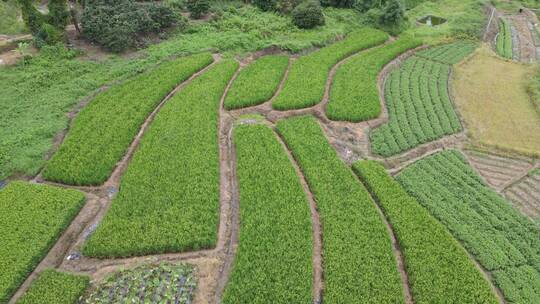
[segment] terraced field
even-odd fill
[[[307,303],[404,303],[540,303],[540,228],[533,220],[540,216],[540,173],[538,160],[521,156],[512,158],[467,150],[468,139],[448,90],[452,65],[464,60],[478,45],[464,40],[432,47],[405,35],[396,39],[379,30],[364,28],[329,46],[298,56],[261,52],[237,60],[207,53],[169,60],[98,95],[75,119],[72,127],[43,172],[29,182],[12,180],[0,185],[0,225],[0,238],[8,243],[0,248],[0,303]],[[351,158],[348,149],[357,149]]]
[[[386,157],[391,156],[445,136],[460,132],[462,128],[459,118],[453,107],[448,88],[448,82],[451,65],[460,61],[474,50],[474,44],[465,42],[459,42],[449,45],[445,45],[419,52],[417,56],[407,59],[400,68],[392,72],[387,78],[384,88],[385,101],[388,109],[389,122],[371,132],[372,149],[374,153]]]

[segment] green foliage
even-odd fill
[[[381,109],[378,91],[378,75],[385,65],[404,52],[420,45],[420,41],[409,37],[403,37],[395,42],[384,46],[380,48],[374,48],[356,56],[342,65],[337,71],[335,75],[330,93],[330,100],[326,108],[327,117],[333,120],[344,120],[356,122],[372,119],[377,117],[381,114]]]
[[[313,284],[312,275],[313,271],[312,258],[313,250],[311,220],[309,205],[298,177],[283,148],[270,128],[263,125],[242,125],[235,128],[234,137],[238,161],[237,167],[240,190],[240,231],[239,246],[232,274],[224,294],[223,303],[268,303],[268,299],[272,299],[271,303],[312,303],[311,293]]]
[[[312,0],[307,0],[295,7],[292,13],[292,18],[293,22],[297,27],[306,29],[310,29],[315,27],[320,26],[325,24],[325,18],[321,7],[318,1]]]
[[[158,265],[149,264],[119,271],[108,276],[92,290],[84,300],[78,303],[84,304],[93,304],[97,303],[104,304],[129,303],[164,303],[187,304],[192,303],[194,291],[196,287],[196,280],[193,266],[183,264],[175,265],[166,263],[162,263]]]
[[[57,28],[47,23],[43,23],[39,31],[34,34],[34,43],[36,47],[41,48],[47,45],[53,45],[58,44],[63,42],[64,36],[64,32]]]
[[[85,276],[74,275],[49,269],[41,272],[36,280],[32,282],[32,284],[28,290],[17,302],[17,304],[71,304],[76,303],[79,298],[90,284],[89,283],[89,278]]]
[[[354,164],[353,169],[362,180],[382,209],[391,224],[404,256],[412,294],[416,303],[499,303],[494,295],[489,284],[470,259],[467,253],[445,228],[434,218],[387,173],[382,165],[373,161],[362,161]]]
[[[120,189],[103,221],[83,248],[83,254],[96,257],[120,257],[204,249],[215,246],[219,220],[219,179],[218,110],[221,97],[228,82],[238,67],[237,61],[232,60],[224,60],[193,81],[164,105],[145,134],[122,179]]]
[[[274,101],[272,107],[278,110],[286,110],[304,108],[315,105],[320,102],[323,96],[328,75],[331,69],[337,62],[354,53],[380,44],[388,39],[388,35],[382,31],[365,28],[349,35],[343,40],[305,56],[301,57],[293,63],[290,70],[283,89]]]
[[[187,8],[189,11],[192,18],[198,19],[202,17],[207,14],[210,8],[210,1],[208,0],[186,0],[186,4]]]
[[[501,56],[508,59],[513,59],[512,41],[511,30],[509,22],[503,19],[500,19],[499,26],[499,32],[497,36],[496,43],[496,52]]]
[[[477,44],[473,42],[465,40],[459,41],[447,44],[444,44],[426,49],[415,53],[416,56],[444,64],[453,65],[458,63],[473,52],[477,48]]]
[[[228,110],[237,109],[260,104],[270,99],[278,87],[288,65],[288,56],[270,55],[258,59],[242,70],[233,83],[224,102],[224,107]]]
[[[538,236],[540,231],[537,225],[524,216],[509,203],[485,184],[478,175],[467,163],[463,155],[456,150],[448,150],[425,158],[408,167],[399,174],[398,179],[409,192],[454,235],[485,269],[493,272],[494,283],[501,289],[508,303],[538,303],[540,299],[540,240]]]
[[[0,34],[10,35],[21,34],[27,32],[28,30],[25,26],[25,24],[19,20],[19,16],[21,16],[21,11],[18,5],[16,0],[10,0],[6,1],[0,1]]]
[[[0,238],[2,242],[0,249],[0,303],[6,303],[26,278],[42,260],[58,238],[83,206],[85,199],[84,195],[79,191],[62,189],[48,186],[16,181],[10,183],[0,191]]]
[[[386,4],[383,8],[382,13],[380,20],[381,25],[387,26],[391,26],[399,24],[405,19],[405,10],[403,5],[400,0],[386,0]]]
[[[474,50],[475,45],[467,42],[458,42],[420,51],[416,55],[406,60],[399,69],[394,70],[386,79],[384,94],[389,116],[389,122],[372,131],[371,138],[373,152],[386,157],[411,149],[425,143],[438,139],[444,136],[457,133],[462,130],[461,122],[454,109],[448,93],[448,80],[450,69],[449,64],[457,63]]]
[[[292,152],[304,174],[317,203],[323,229],[323,251],[325,284],[324,299],[326,303],[404,303],[402,284],[397,269],[388,232],[368,192],[357,179],[349,167],[344,164],[325,137],[321,128],[313,117],[305,116],[279,121],[276,128]]]
[[[263,12],[251,6],[245,6],[238,9],[229,9],[217,20],[191,25],[189,33],[180,33],[164,42],[154,45],[130,58],[114,56],[108,59],[96,61],[74,59],[76,53],[54,46],[55,53],[41,50],[40,55],[22,65],[0,68],[0,118],[0,179],[16,174],[33,175],[37,173],[45,162],[44,156],[51,147],[55,135],[67,127],[68,118],[65,114],[86,96],[90,98],[94,91],[105,84],[112,84],[116,83],[172,57],[212,50],[230,56],[254,51],[273,46],[294,52],[317,46],[323,46],[335,41],[336,37],[342,36],[359,27],[357,14],[352,10],[325,8],[326,25],[313,30],[302,30],[295,27],[289,17]]]
[[[91,41],[97,42],[113,52],[121,52],[129,48],[136,46],[138,37],[143,34],[152,33],[157,33],[164,28],[173,25],[178,19],[170,7],[164,5],[159,3],[140,3],[133,0],[121,0],[117,1],[101,0],[97,0],[86,3],[81,18],[81,23],[85,37]]]
[[[164,63],[152,71],[142,74],[119,85],[112,87],[99,95],[79,113],[68,135],[56,153],[44,169],[43,176],[48,180],[77,185],[97,185],[103,183],[111,173],[114,167],[124,154],[146,118],[169,92],[173,90],[177,85],[212,62],[212,58],[209,52],[189,57],[184,57],[170,62]]]
[[[48,5],[49,14],[47,15],[47,19],[48,23],[58,29],[64,29],[68,23],[69,19],[69,14],[67,6],[67,0],[49,0]]]
[[[302,0],[254,0],[250,2],[262,10],[267,12],[274,11],[286,14],[290,13]]]
[[[359,0],[322,0],[321,3],[324,6],[329,6],[339,8],[352,8]]]

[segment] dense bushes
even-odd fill
[[[139,34],[157,33],[162,29],[171,26],[180,19],[170,8],[158,3],[139,3],[132,0],[120,0],[116,1],[106,0],[96,0],[86,4],[81,19],[83,29],[83,33],[87,39],[101,44],[108,49],[115,52],[120,52],[136,45]]]
[[[283,13],[289,13],[299,4],[301,0],[253,0],[253,4],[261,9],[261,10],[266,11],[275,11]]]
[[[66,0],[53,0],[49,1],[48,6],[49,14],[44,14],[38,11],[35,7],[33,1],[29,0],[19,0],[19,4],[21,8],[23,20],[34,36],[34,42],[37,47],[40,48],[45,45],[51,45],[60,42],[64,37],[64,29],[68,22],[69,12],[68,14]]]
[[[304,28],[306,29],[313,28],[317,26],[324,25],[325,21],[321,6],[317,1],[311,0],[307,0],[301,4],[296,7],[292,12],[292,19],[294,24],[300,28]]]
[[[198,19],[207,14],[210,8],[210,4],[209,0],[187,0],[186,3],[187,8],[189,11],[192,18]]]

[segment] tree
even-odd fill
[[[391,26],[400,24],[404,20],[405,16],[405,10],[403,5],[400,0],[388,0],[385,6],[383,9],[380,21],[382,25]]]

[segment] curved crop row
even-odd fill
[[[327,78],[332,67],[341,60],[354,53],[383,43],[388,39],[388,35],[382,31],[366,28],[350,34],[343,40],[305,56],[301,57],[293,63],[290,70],[282,90],[273,102],[273,108],[279,110],[285,110],[305,108],[318,104],[322,99],[324,94]]]
[[[403,253],[412,293],[415,303],[497,303],[497,299],[492,292],[490,286],[471,260],[464,249],[453,237],[417,200],[410,196],[400,184],[391,177],[379,163],[372,161],[362,161],[354,164],[353,168],[370,191],[372,195],[379,203],[392,226]]]
[[[140,145],[122,179],[119,192],[102,222],[83,248],[84,255],[100,257],[118,257],[202,249],[215,246],[219,219],[219,159],[218,126],[220,99],[228,82],[238,67],[238,63],[233,60],[227,60],[217,64],[176,94],[160,111],[142,139]]]
[[[411,57],[398,69],[393,71],[386,80],[384,93],[389,116],[389,122],[371,132],[372,149],[374,153],[384,156],[390,156],[444,136],[460,132],[463,128],[450,100],[447,86],[450,66],[417,57]]]
[[[212,57],[208,52],[197,55],[186,57],[164,63],[155,69],[135,77],[121,84],[117,85],[98,95],[89,105],[85,107],[77,117],[65,140],[44,170],[43,175],[47,180],[76,185],[97,185],[103,183],[110,175],[116,164],[122,157],[147,117],[166,96],[170,92],[180,83],[212,62]]]
[[[501,56],[508,59],[512,59],[513,55],[511,30],[509,22],[503,19],[500,19],[499,26],[499,32],[497,36],[496,43],[496,52]]]
[[[378,75],[385,65],[401,54],[420,45],[420,41],[413,38],[404,37],[395,42],[376,49],[369,50],[353,58],[345,63],[338,69],[334,78],[330,94],[330,99],[325,112],[330,120],[343,120],[357,122],[372,119],[378,117],[381,113],[381,108],[378,90]]]
[[[313,117],[305,116],[279,121],[276,128],[292,151],[304,174],[317,203],[323,229],[323,256],[325,288],[324,293],[324,302],[331,303],[404,303],[404,296],[401,281],[388,232],[371,197],[348,166],[343,163],[324,135],[319,124]]]
[[[223,303],[268,303],[270,298],[272,303],[312,303],[311,289],[313,284],[312,275],[313,271],[312,258],[313,248],[309,204],[298,177],[287,155],[271,129],[264,125],[244,125],[236,127],[234,137],[238,161],[237,167],[240,191],[240,230],[239,245],[234,267],[223,299]]]
[[[85,198],[81,191],[69,190],[48,186],[14,181],[0,191],[0,303],[7,303],[11,296],[46,255],[49,250],[78,213],[84,204]]]
[[[38,278],[34,281],[28,290],[17,302],[17,304],[70,304],[77,303],[78,300],[90,284],[90,278],[85,276],[74,275],[53,270],[45,270],[39,274]]]
[[[462,154],[456,151],[444,151],[417,162],[399,173],[398,179],[410,193],[442,223],[464,246],[478,261],[482,266],[493,273],[494,282],[501,290],[509,303],[540,303],[540,241],[538,237],[540,230],[534,223],[522,215],[494,191],[484,184],[478,175],[466,162]]]
[[[281,55],[273,55],[261,57],[241,71],[230,88],[224,102],[225,109],[230,110],[242,108],[257,105],[269,100],[277,89],[282,79],[288,65],[288,57]]]
[[[451,65],[457,64],[470,54],[477,48],[477,44],[471,41],[463,40],[452,43],[440,45],[423,50],[416,53],[415,56],[421,57],[427,59],[439,62],[444,64]]]

